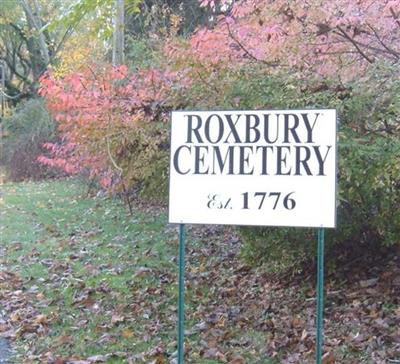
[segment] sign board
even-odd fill
[[[188,223],[275,226],[320,227],[332,228],[336,226],[336,110],[332,109],[314,110],[215,111],[176,111],[172,113],[170,171],[169,223],[184,224]]]

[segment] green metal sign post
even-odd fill
[[[325,231],[322,227],[318,229],[318,237],[317,260],[317,309],[316,330],[317,328],[316,337],[316,363],[321,364],[322,362],[323,331],[323,327],[324,295],[324,241]]]
[[[322,364],[323,342],[323,322],[324,300],[324,253],[325,233],[325,229],[321,227],[318,230],[317,264],[317,306],[316,329],[316,364]],[[179,270],[178,305],[178,364],[184,364],[184,307],[185,285],[184,277],[185,275],[185,253],[186,233],[184,224],[179,224]]]
[[[185,242],[186,238],[185,225],[180,223],[179,228],[179,277],[178,300],[178,364],[184,364],[184,306],[185,284],[184,280],[185,272]]]

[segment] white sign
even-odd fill
[[[214,111],[177,111],[172,114],[169,211],[169,223],[190,223],[273,226],[336,227],[336,110],[330,109],[317,110]]]

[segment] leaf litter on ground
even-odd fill
[[[177,257],[178,238],[176,228],[168,225],[165,213],[160,207],[138,206],[133,217],[129,216],[118,201],[101,197],[86,198],[83,186],[73,180],[3,185],[3,208],[1,212],[1,244],[0,303],[7,316],[0,324],[0,335],[13,341],[16,349],[15,362],[27,363],[85,364],[92,363],[176,363]],[[209,227],[188,227],[186,283],[186,357],[188,363],[313,363],[315,340],[315,285],[313,276],[286,278],[272,276],[260,267],[252,267],[240,259],[241,241],[231,228]],[[324,363],[394,363],[400,360],[400,326],[399,293],[400,260],[397,254],[383,261],[367,265],[358,271],[343,271],[330,277],[326,283]]]

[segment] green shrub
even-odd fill
[[[39,179],[54,176],[54,172],[37,162],[37,157],[46,151],[42,148],[43,143],[50,141],[55,139],[55,127],[45,106],[41,99],[31,99],[18,105],[11,116],[5,118],[3,122],[4,132],[4,136],[2,152],[0,163],[5,166],[7,174],[7,178],[13,181],[19,181],[27,179]]]
[[[128,186],[133,186],[139,192],[141,196],[150,199],[165,200],[168,192],[168,176],[169,154],[169,134],[168,125],[164,122],[157,122],[153,121],[133,128],[128,128],[124,131],[122,141],[119,135],[112,142],[112,148],[114,156],[118,165],[122,170],[124,180]]]
[[[157,63],[157,53],[155,49],[157,44],[153,41],[149,40],[151,39],[128,36],[126,38],[126,49],[125,51],[126,55],[126,59],[128,66],[132,69],[141,69],[150,67]]]
[[[351,254],[357,251],[359,255],[363,250],[380,249],[380,246],[388,246],[400,243],[400,142],[397,138],[373,137],[356,140],[353,131],[347,130],[341,133],[341,141],[339,145],[339,161],[337,229],[326,229],[326,242],[327,258],[333,260],[339,258],[333,254],[340,251]],[[315,256],[316,242],[316,229],[261,227],[254,228],[244,227],[239,229],[246,243],[243,252],[246,259],[253,264],[266,263],[267,268],[274,271],[284,270],[289,267],[293,269],[301,269],[306,262]]]

